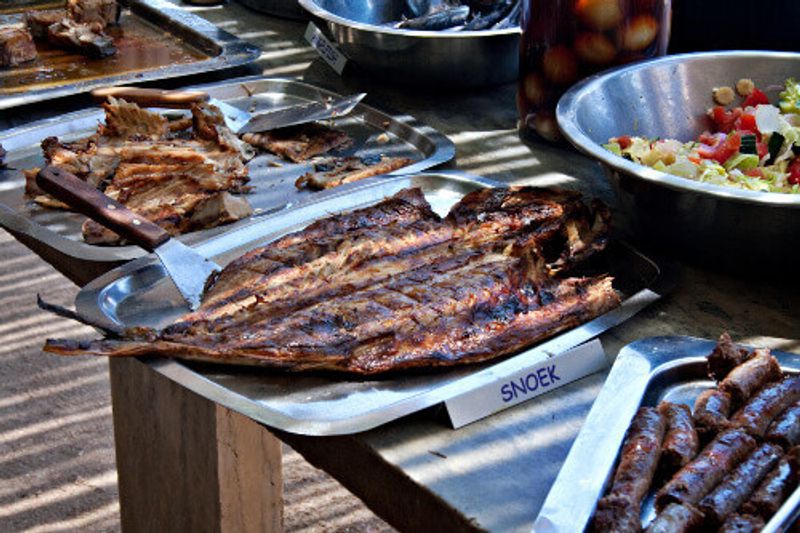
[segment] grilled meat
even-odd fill
[[[413,160],[406,158],[381,156],[377,158],[362,158],[354,156],[342,158],[334,158],[315,164],[313,172],[306,173],[296,180],[296,187],[301,188],[306,187],[317,190],[330,188],[375,176],[389,173],[410,164]]]
[[[31,34],[27,29],[17,26],[0,27],[0,68],[7,67],[13,67],[26,62],[36,59],[37,55],[37,51]]]
[[[25,17],[26,23],[29,30],[35,40],[39,40],[46,41],[48,37],[48,28],[52,25],[68,17],[66,9],[50,9],[48,10],[34,10],[26,12]]]
[[[419,190],[407,190],[372,207],[328,218],[244,255],[227,266],[209,286],[201,308],[160,332],[138,329],[127,331],[127,340],[81,343],[48,340],[46,351],[67,355],[86,353],[116,356],[150,354],[227,363],[273,366],[296,370],[322,369],[361,374],[375,374],[404,368],[442,366],[478,362],[507,354],[602,314],[620,303],[609,276],[561,278],[552,276],[541,251],[556,240],[568,242],[566,223],[570,216],[592,216],[586,211],[551,210],[551,216],[525,216],[558,195],[568,201],[579,201],[575,194],[514,187],[476,196],[504,200],[491,208],[468,195],[462,203],[472,203],[486,214],[485,220],[470,222],[452,217],[442,220],[432,211]],[[562,227],[537,236],[542,225]],[[464,212],[458,205],[452,212]]]
[[[296,163],[307,161],[313,157],[346,147],[352,143],[352,139],[342,131],[331,128],[318,123],[312,123],[287,127],[261,133],[247,133],[242,136],[242,140],[253,146],[267,151]]]
[[[239,149],[243,145],[224,124],[219,110],[212,106],[193,109],[193,138],[173,138],[169,122],[162,116],[121,100],[111,99],[104,105],[106,120],[94,136],[70,143],[63,143],[55,138],[45,139],[42,146],[47,164],[62,168],[97,187],[135,212],[156,223],[174,235],[227,223],[249,216],[252,210],[246,200],[228,193],[247,193],[248,172],[245,165],[246,155]],[[117,234],[92,221],[87,221],[83,227],[84,240],[92,244],[122,244]],[[41,192],[35,184],[36,168],[26,171],[26,194],[40,204],[49,207],[67,207]]]
[[[117,51],[112,38],[103,33],[97,24],[79,23],[67,18],[48,26],[48,41],[56,47],[67,49],[88,57],[98,59],[115,55]]]
[[[79,23],[93,25],[97,25],[101,30],[110,25],[118,24],[121,11],[120,7],[115,0],[67,0],[67,10],[69,18]]]

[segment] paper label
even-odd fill
[[[576,380],[607,368],[609,364],[600,341],[596,339],[557,355],[537,361],[527,368],[444,402],[453,427],[458,428],[505,409],[531,399]]]
[[[305,39],[329,65],[341,76],[348,59],[338,50],[334,44],[330,42],[314,23],[309,22],[305,34]]]

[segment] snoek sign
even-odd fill
[[[445,405],[454,428],[458,428],[507,408],[525,401],[608,367],[608,361],[599,340],[596,339],[558,355],[541,359],[525,369],[446,401]]]

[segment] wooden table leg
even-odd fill
[[[245,417],[213,403],[163,377],[138,360],[111,358],[110,370],[122,530],[127,533],[142,531],[241,532],[253,531],[281,532],[283,519],[281,458],[280,442],[262,426]]]

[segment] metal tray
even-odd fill
[[[623,243],[615,243],[599,260],[606,261],[600,266],[615,275],[615,287],[623,293],[624,301],[620,307],[579,327],[554,337],[528,350],[499,362],[435,372],[398,375],[380,379],[359,380],[326,375],[294,374],[229,366],[191,364],[170,360],[149,360],[149,364],[157,371],[199,394],[270,426],[305,435],[333,435],[363,431],[436,404],[485,384],[494,382],[522,369],[533,360],[562,352],[588,340],[625,320],[659,297],[669,287],[669,279],[656,264]],[[250,225],[202,243],[196,250],[224,264],[246,251],[304,227],[313,221],[333,213],[370,205],[406,187],[420,187],[436,211],[443,214],[466,193],[487,186],[503,186],[497,182],[459,173],[430,173],[390,178],[259,220]],[[127,264],[95,280],[80,292],[76,301],[78,311],[95,323],[109,327],[140,325],[162,328],[187,311],[185,305],[156,260],[149,256]]]
[[[700,392],[715,384],[707,377],[706,358],[715,345],[716,341],[680,336],[646,338],[628,345],[622,349],[600,393],[594,403],[545,501],[533,527],[536,532],[572,532],[584,530],[594,512],[597,501],[603,494],[613,471],[622,442],[633,417],[640,406],[655,406],[662,400],[693,405]],[[764,532],[784,531],[800,513],[800,507],[787,502],[765,528]],[[785,372],[800,373],[800,355],[773,351]],[[643,525],[655,516],[652,498],[648,498],[643,505]],[[793,497],[796,502],[800,495],[796,492]]]
[[[20,170],[43,165],[40,142],[49,135],[68,140],[84,137],[94,132],[104,114],[97,108],[49,119],[0,133],[0,142],[8,151],[7,164],[15,170],[0,170],[0,226],[29,237],[73,259],[97,262],[111,262],[128,260],[143,256],[146,252],[135,246],[98,246],[83,243],[80,230],[84,217],[75,213],[38,207],[24,199],[24,178]],[[447,137],[407,115],[394,117],[360,103],[351,114],[336,120],[336,124],[355,140],[352,146],[337,153],[363,156],[381,154],[414,158],[416,162],[395,172],[399,174],[418,172],[448,161],[455,155],[454,145]],[[321,192],[300,191],[294,185],[294,180],[308,170],[310,165],[282,163],[276,156],[262,155],[252,160],[248,165],[254,192],[247,196],[257,216],[275,212],[311,199],[338,193],[341,187]],[[339,96],[335,93],[297,81],[248,77],[198,87],[218,98],[248,110],[260,110]],[[249,223],[253,219],[247,219],[234,224],[200,231],[181,236],[182,241],[192,244]],[[385,132],[389,138],[386,143],[379,142],[379,136]],[[382,178],[369,178],[370,183]]]
[[[260,54],[259,48],[240,39],[196,15],[164,0],[129,0],[122,16],[120,29],[110,27],[109,32],[117,41],[118,55],[95,61],[79,55],[37,45],[44,53],[31,64],[0,71],[0,110],[35,102],[89,91],[95,88],[129,83],[135,79],[138,83],[155,80],[179,77],[243,65],[256,60]],[[0,22],[9,23],[21,21],[25,10],[46,7],[56,7],[53,1],[41,0],[36,2],[11,0],[10,6],[4,5],[0,12]]]

